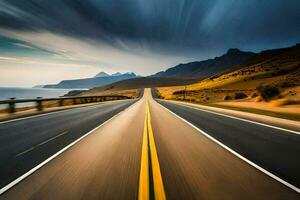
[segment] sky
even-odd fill
[[[110,73],[121,72],[134,72],[140,75],[146,76],[182,63],[216,57],[221,55],[231,48],[238,48],[242,50],[258,52],[265,49],[288,47],[300,42],[300,0],[294,0],[25,0],[0,0],[0,87],[29,87],[40,84],[57,83],[62,80],[80,78],[91,77],[101,71]]]

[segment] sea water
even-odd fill
[[[0,100],[6,100],[11,98],[22,99],[30,99],[39,97],[46,98],[54,98],[62,96],[68,93],[68,92],[73,89],[57,89],[37,88],[18,88],[0,87]],[[21,107],[34,106],[34,103],[19,103],[21,104],[16,104],[19,108]],[[4,105],[0,104],[0,108],[2,109],[7,107],[7,105]]]

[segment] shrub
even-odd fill
[[[228,95],[227,94],[224,98],[224,100],[232,100],[232,97]]]
[[[258,96],[255,98],[255,102],[261,102],[262,100],[261,96]]]
[[[287,88],[296,86],[296,84],[289,82],[283,82],[279,84],[279,87],[283,88]]]
[[[235,93],[234,99],[243,99],[247,97],[248,97],[245,93],[239,92],[237,93]]]
[[[256,93],[254,93],[250,96],[253,98],[257,97],[259,95]]]
[[[259,95],[264,99],[262,100],[268,101],[277,96],[281,93],[280,92],[278,88],[274,86],[270,85],[261,85],[257,87],[257,91],[261,94]]]
[[[284,99],[280,99],[272,101],[272,105],[274,106],[278,106],[291,105],[298,105],[300,104],[300,100],[296,99],[282,98]]]
[[[185,93],[185,90],[180,90],[173,92],[173,95],[181,95]]]

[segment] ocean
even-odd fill
[[[35,98],[39,97],[46,98],[50,98],[62,96],[66,94],[73,89],[56,89],[36,88],[16,88],[0,87],[0,100],[5,100],[11,98],[22,99]],[[23,107],[32,106],[35,104],[31,103],[23,103],[21,104],[17,104],[17,107]],[[1,109],[7,107],[7,105],[1,105],[0,103],[0,107]]]

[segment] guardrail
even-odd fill
[[[79,96],[69,97],[49,98],[44,98],[38,97],[35,99],[21,99],[11,98],[7,100],[2,100],[0,101],[0,105],[3,104],[7,104],[8,106],[8,110],[11,114],[12,113],[16,112],[16,104],[19,103],[28,103],[32,102],[36,104],[36,106],[35,106],[38,111],[42,111],[44,109],[43,102],[50,101],[58,101],[58,106],[63,106],[65,101],[68,100],[72,100],[73,104],[73,105],[87,103],[92,103],[105,101],[109,100],[113,100],[130,99],[130,97],[119,95],[107,95],[105,96]]]

